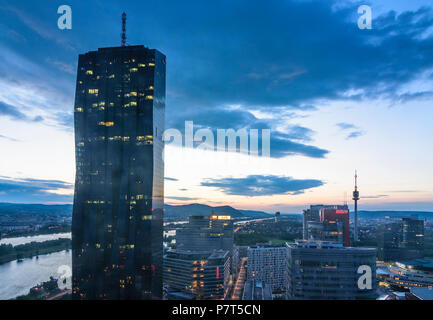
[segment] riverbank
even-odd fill
[[[16,260],[19,262],[23,259],[52,253],[71,249],[71,245],[72,243],[71,239],[61,238],[62,239],[50,240],[42,242],[33,242],[21,245],[14,246],[10,245],[0,245],[0,265]]]
[[[66,233],[71,232],[71,225],[69,224],[59,224],[61,225],[56,225],[44,226],[40,228],[37,230],[20,230],[4,231],[0,234],[1,238],[0,239],[6,238],[23,237],[29,237],[41,235],[46,235],[60,233]]]

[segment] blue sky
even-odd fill
[[[192,150],[167,145],[165,155],[166,181],[166,203],[188,203],[229,204],[235,207],[270,211],[297,212],[310,203],[339,203],[348,198],[353,187],[353,171],[359,169],[362,208],[371,209],[433,210],[433,152],[431,147],[433,80],[433,8],[429,1],[302,1],[298,0],[242,1],[67,1],[0,1],[0,120],[0,201],[59,203],[71,201],[74,177],[73,108],[77,55],[100,47],[120,45],[120,14],[127,12],[127,44],[142,44],[162,51],[167,57],[167,127],[182,129],[186,119],[198,126],[213,129],[271,129],[271,157],[265,159],[230,153]],[[66,3],[72,7],[72,30],[58,30],[57,25],[57,7]],[[371,5],[373,14],[372,30],[359,30],[357,7],[362,4]]]

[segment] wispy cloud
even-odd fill
[[[362,196],[361,197],[361,198],[366,199],[377,199],[389,197],[389,195],[384,194],[380,194],[378,195]]]
[[[200,199],[201,198],[190,197],[174,196],[165,196],[166,199],[168,199],[182,201],[195,201]]]
[[[346,135],[346,140],[357,138],[365,134],[365,131],[361,130],[360,129],[359,127],[355,125],[350,123],[341,122],[336,124],[336,126],[340,128],[340,130],[345,131],[352,131]]]
[[[180,181],[178,179],[169,177],[165,177],[164,179],[168,181]]]
[[[354,131],[350,133],[349,133],[346,138],[347,139],[353,139],[361,136],[365,134],[364,133],[363,131]]]
[[[3,139],[9,140],[10,141],[17,142],[20,141],[14,138],[3,135],[0,134],[0,138]]]

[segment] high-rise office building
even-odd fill
[[[261,244],[259,245],[248,247],[247,274],[247,281],[254,281],[270,285],[272,291],[280,290],[284,291],[286,287],[286,248],[283,246],[276,246]]]
[[[310,238],[309,236],[308,229],[308,223],[311,222],[316,222],[320,221],[320,209],[324,207],[324,205],[311,205],[309,209],[303,211],[303,239],[306,240]]]
[[[234,263],[233,255],[234,239],[234,229],[233,221],[230,215],[219,215],[213,214],[209,217],[203,216],[189,216],[189,222],[176,231],[176,248],[182,250],[201,251],[224,250],[229,252],[229,256],[232,264]]]
[[[216,250],[212,252],[207,251],[186,251],[185,250],[168,250],[164,257],[164,282],[167,289],[167,297],[170,299],[218,299],[225,298],[227,291],[227,286],[229,281],[230,265],[229,252],[222,250]]]
[[[378,258],[384,261],[395,261],[403,258],[401,246],[402,240],[402,224],[399,222],[394,222],[386,224],[382,238],[380,240],[380,244],[378,250]]]
[[[401,218],[401,220],[392,222],[386,225],[385,228],[379,251],[380,253],[379,257],[385,261],[394,261],[404,259],[414,259],[423,257],[424,241],[424,221],[419,219],[415,214],[411,216]]]
[[[330,241],[343,244],[346,246],[350,246],[350,223],[349,210],[347,205],[312,205],[309,210],[304,210],[303,221],[303,240],[311,240]]]
[[[325,241],[329,241],[331,242],[344,244],[344,240],[343,236],[344,232],[344,225],[342,221],[330,221],[308,222],[308,229],[309,239],[316,240]]]
[[[280,220],[281,214],[280,212],[276,212],[275,215],[275,221],[277,224]]]
[[[417,250],[422,251],[424,248],[424,220],[419,220],[417,215],[413,215],[409,217],[402,218],[402,229],[403,233],[402,246],[407,249],[412,250]]]
[[[79,55],[75,100],[75,113],[76,176],[72,228],[73,299],[160,299],[162,295],[162,260],[164,176],[162,135],[164,130],[166,61],[164,55],[158,51],[140,45],[103,48]]]
[[[343,245],[347,247],[350,246],[350,223],[349,210],[347,205],[338,205],[334,206],[328,206],[320,210],[320,221],[328,225],[336,224],[336,227],[333,232],[338,236],[342,235]]]
[[[288,299],[302,300],[317,299],[336,299],[340,300],[365,299],[376,299],[376,249],[345,247],[341,244],[317,241],[308,241],[304,240],[286,244],[287,250],[287,289],[286,294]],[[367,282],[365,287],[359,285],[359,279],[364,274],[359,272],[361,266],[362,270],[368,267],[371,271],[370,276],[370,283]],[[364,281],[360,282],[364,285]]]
[[[176,248],[184,250],[198,250],[198,251],[223,249],[232,252],[233,248],[234,235],[233,222],[230,215],[216,215],[214,214],[208,217],[204,216],[189,216],[189,222],[176,231]]]

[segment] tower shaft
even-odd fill
[[[358,210],[357,205],[359,198],[359,193],[357,185],[357,173],[355,170],[355,188],[353,192],[354,208],[355,213],[354,216],[354,241],[357,242],[358,240]]]

